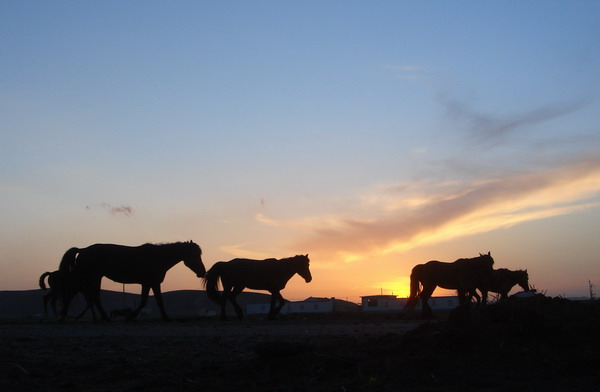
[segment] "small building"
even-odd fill
[[[362,296],[362,312],[396,312],[401,311],[404,307],[407,300],[404,298],[399,298],[394,295],[373,295],[369,296]]]
[[[281,311],[282,314],[321,313],[349,312],[358,311],[360,310],[360,306],[354,303],[334,298],[326,298],[310,297],[302,301],[286,302]],[[257,315],[268,314],[270,308],[270,304],[248,304],[246,307],[246,315]]]
[[[450,310],[455,308],[459,306],[459,300],[458,296],[443,296],[441,297],[431,297],[428,302],[429,305],[434,311],[439,310]],[[418,308],[421,307],[419,303]]]
[[[407,298],[399,298],[394,295],[374,295],[370,296],[362,296],[362,310],[365,312],[397,312],[403,310],[408,300]],[[457,296],[444,296],[440,297],[431,297],[428,301],[429,306],[435,311],[438,310],[450,310],[458,307],[459,301]],[[421,302],[417,301],[416,309],[421,309]]]

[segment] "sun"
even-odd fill
[[[393,280],[389,281],[383,282],[378,283],[378,287],[383,294],[390,295],[394,295],[400,298],[405,298],[409,296],[410,292],[410,277],[398,277]]]

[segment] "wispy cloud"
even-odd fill
[[[418,65],[398,65],[386,64],[385,68],[391,71],[397,78],[405,80],[420,80],[424,79],[426,68],[422,66]]]
[[[231,245],[223,246],[218,249],[237,258],[242,258],[255,259],[259,260],[264,259],[271,257],[264,253],[250,250],[246,249],[247,244],[237,244]]]
[[[453,99],[447,97],[443,95],[439,95],[438,100],[445,109],[449,116],[465,124],[467,134],[476,143],[482,144],[486,147],[491,147],[502,142],[506,141],[509,136],[525,131],[529,127],[549,121],[573,113],[587,104],[587,102],[583,100],[560,105],[548,105],[516,113],[502,115],[485,113],[479,112],[465,104]]]
[[[512,226],[523,222],[552,217],[600,205],[594,198],[600,195],[600,157],[589,157],[566,166],[534,172],[507,175],[485,180],[439,184],[423,182],[388,186],[364,198],[357,208],[355,214],[347,216],[304,219],[297,221],[279,222],[272,218],[261,217],[263,222],[282,227],[302,228],[308,235],[297,247],[350,261],[369,255],[403,251],[421,245],[445,241],[455,238]]]
[[[103,202],[98,204],[91,204],[86,206],[86,209],[89,210],[96,208],[100,208],[107,211],[114,216],[122,216],[129,217],[134,214],[134,210],[132,206],[123,205],[116,207],[108,203]]]

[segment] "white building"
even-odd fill
[[[404,298],[401,299],[394,295],[374,295],[370,296],[362,296],[362,312],[396,312],[401,311],[404,307],[406,303],[406,299]]]
[[[334,298],[324,298],[310,297],[302,301],[286,302],[281,311],[282,314],[315,313],[351,312],[360,310],[360,306],[356,304]],[[259,315],[268,314],[270,308],[270,304],[248,304],[246,307],[246,315]]]
[[[374,295],[370,296],[362,296],[362,310],[365,312],[398,312],[403,310],[407,302],[408,298],[399,298],[394,295]],[[457,296],[443,296],[441,297],[432,297],[427,301],[433,311],[440,310],[450,310],[459,306],[459,301]],[[421,309],[421,303],[419,300],[415,309]]]

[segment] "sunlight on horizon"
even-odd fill
[[[145,3],[142,18],[137,3],[99,2],[92,8],[84,3],[3,2],[0,23],[3,32],[0,113],[6,133],[0,146],[0,220],[0,289],[31,289],[40,273],[55,270],[66,249],[100,243],[131,245],[193,240],[202,246],[205,267],[235,258],[267,259],[309,254],[315,281],[307,285],[293,279],[288,289],[293,297],[367,295],[384,291],[407,296],[411,267],[433,259],[449,261],[491,250],[498,267],[531,267],[534,283],[560,293],[570,290],[580,293],[588,280],[600,280],[600,247],[596,234],[600,213],[600,143],[599,120],[600,45],[590,38],[600,34],[600,2],[538,4],[534,2],[467,4],[383,2],[374,7],[366,2],[282,2],[276,6],[244,2]],[[200,289],[202,283],[181,264],[166,275],[165,290]]]
[[[387,282],[381,282],[372,287],[375,291],[378,290],[381,294],[388,295],[394,295],[400,298],[407,298],[410,294],[410,277],[402,277],[395,280]]]

